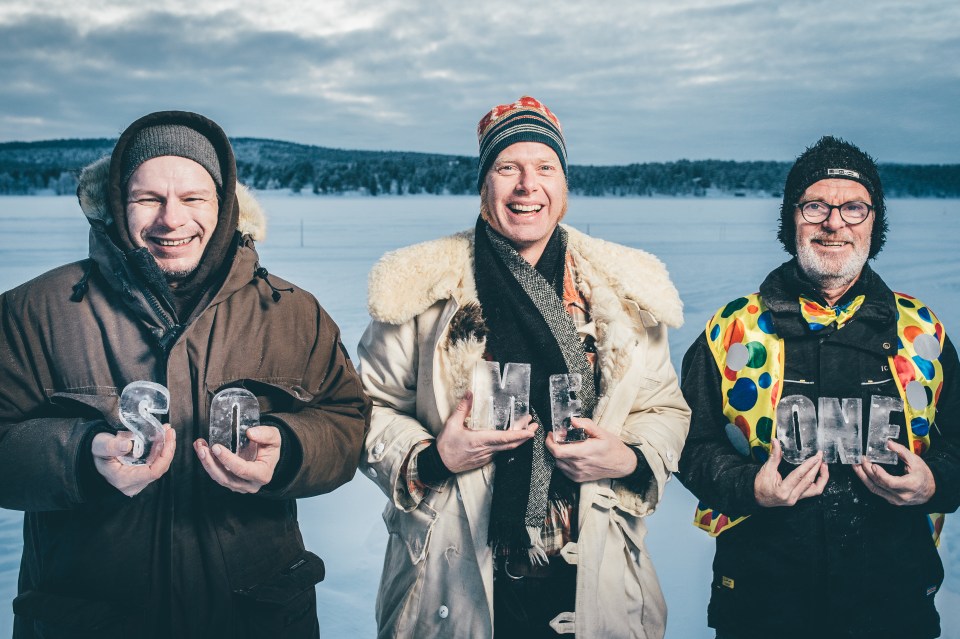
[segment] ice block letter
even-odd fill
[[[899,435],[900,429],[899,425],[890,423],[890,413],[903,411],[903,401],[899,398],[873,395],[871,399],[870,419],[866,453],[867,460],[875,463],[894,464],[899,460],[896,453],[887,449],[886,445],[887,439],[896,439]]]
[[[211,401],[209,420],[209,442],[211,446],[218,443],[248,461],[256,459],[257,444],[249,440],[246,435],[247,428],[259,425],[260,417],[259,405],[255,395],[246,389],[238,388],[228,388],[218,392]]]
[[[823,461],[829,463],[855,464],[860,463],[862,443],[861,434],[862,410],[862,400],[858,398],[845,398],[841,400],[836,398],[820,397],[818,402],[819,408],[819,415],[817,435],[819,449],[823,452]]]
[[[782,449],[784,461],[794,464],[799,464],[817,452],[817,419],[816,408],[810,399],[801,395],[792,395],[782,398],[777,408],[777,420],[776,433]]]
[[[471,414],[471,428],[476,429],[493,429],[506,430],[514,428],[517,422],[529,414],[529,403],[531,368],[530,364],[522,363],[506,363],[501,377],[499,362],[480,361],[475,366],[473,378],[473,404]]]
[[[157,383],[146,381],[135,381],[130,383],[122,390],[119,405],[119,417],[124,426],[133,433],[133,448],[131,452],[117,458],[126,465],[143,465],[151,462],[161,453],[164,442],[164,434],[163,425],[154,415],[166,414],[169,409],[169,392],[167,388]]]
[[[584,430],[573,426],[571,422],[571,417],[579,417],[582,413],[582,404],[576,393],[581,389],[582,379],[581,374],[559,374],[551,375],[549,379],[551,408],[552,430],[555,442],[562,444],[584,441],[586,437]]]

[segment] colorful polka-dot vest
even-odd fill
[[[767,459],[776,430],[775,417],[782,390],[784,363],[784,343],[775,333],[771,314],[757,293],[730,302],[712,317],[706,327],[707,340],[721,374],[722,412],[727,421],[725,433],[733,446],[740,454],[762,463]],[[903,402],[909,448],[920,456],[930,447],[929,431],[935,416],[936,404],[943,386],[943,370],[939,359],[945,336],[943,326],[929,308],[916,299],[902,293],[894,293],[897,309],[898,351],[889,357],[890,369]],[[748,517],[730,518],[700,502],[696,511],[694,524],[714,536],[744,521]],[[943,514],[930,514],[932,536],[938,542],[944,519]]]

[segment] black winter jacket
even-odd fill
[[[763,508],[756,503],[753,487],[760,463],[737,453],[723,432],[727,421],[721,413],[720,374],[703,333],[685,355],[682,367],[682,391],[692,410],[691,428],[679,466],[678,477],[702,502],[730,516],[750,515],[749,519],[717,536],[708,625],[736,637],[907,637],[922,639],[940,636],[939,619],[933,599],[943,580],[943,569],[925,515],[930,512],[954,512],[960,504],[960,386],[957,352],[948,338],[941,356],[945,381],[931,438],[931,449],[923,456],[937,481],[934,499],[920,507],[895,507],[867,490],[848,465],[830,464],[828,483],[820,496],[802,500],[792,507]],[[776,332],[785,342],[784,397],[800,393],[817,405],[819,396],[863,399],[862,434],[866,443],[871,395],[899,396],[886,359],[896,348],[896,317],[892,292],[868,266],[840,304],[863,293],[867,300],[844,327],[811,332],[800,314],[799,294],[824,302],[798,275],[793,260],[772,271],[759,290],[773,314]],[[891,422],[900,424],[900,443],[907,445],[903,413],[892,413]],[[784,461],[779,470],[784,477],[795,467]],[[903,472],[899,467],[885,466],[890,473]]]

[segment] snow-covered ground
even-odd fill
[[[714,309],[732,298],[756,290],[765,273],[787,258],[775,240],[778,201],[773,199],[660,199],[574,198],[566,221],[592,235],[651,251],[666,263],[685,303],[686,325],[670,335],[675,367]],[[269,217],[268,238],[259,245],[263,266],[313,292],[340,325],[347,348],[352,352],[368,320],[365,304],[366,273],[382,252],[472,226],[477,210],[477,197],[424,197],[368,198],[296,196],[260,194]],[[300,521],[307,546],[325,559],[328,578],[318,586],[322,638],[347,639],[374,637],[373,610],[386,536],[380,516],[386,500],[373,483],[361,476],[332,494],[300,501]],[[887,203],[891,225],[887,247],[873,265],[893,288],[928,301],[955,336],[960,330],[960,200],[895,200]],[[695,499],[677,482],[671,482],[659,511],[650,517],[648,541],[670,608],[667,636],[672,639],[697,639],[713,637],[705,622],[713,547],[711,539],[691,525]],[[52,267],[86,257],[87,225],[72,197],[4,197],[0,199],[0,291],[8,289]],[[21,546],[21,514],[0,509],[0,636],[9,636]],[[946,583],[938,598],[945,638],[960,639],[960,516],[948,517],[940,551],[946,565]]]

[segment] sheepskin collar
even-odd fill
[[[453,298],[462,306],[477,299],[473,270],[473,229],[453,235],[388,252],[372,269],[368,281],[368,308],[372,319],[390,324],[401,324],[421,313],[438,301]],[[677,327],[682,324],[682,303],[663,263],[650,253],[590,237],[564,224],[568,237],[568,249],[588,263],[592,277],[586,282],[592,286],[601,283],[589,281],[596,277],[620,298],[631,301],[668,326]]]
[[[81,208],[90,222],[101,221],[108,225],[114,223],[109,211],[107,193],[111,156],[105,156],[85,167],[81,173],[77,192]],[[238,229],[242,235],[247,235],[256,241],[262,241],[266,235],[266,217],[259,203],[246,187],[237,182],[236,197],[239,207]]]

